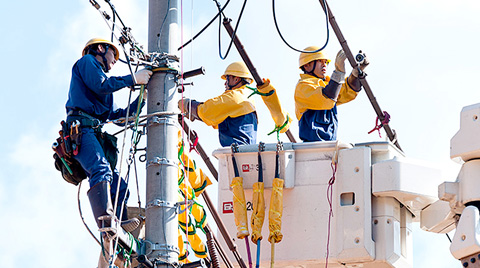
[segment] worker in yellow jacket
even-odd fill
[[[327,56],[323,51],[318,51],[313,53],[301,52],[299,59],[299,67],[303,72],[296,86],[295,95],[295,104],[296,116],[299,121],[299,137],[305,142],[336,140],[338,123],[336,106],[354,100],[361,89],[359,77],[359,71],[356,67],[349,76],[345,79],[345,62],[346,56],[343,50],[339,50],[335,60],[335,69],[330,77],[326,75],[327,67],[331,60]],[[366,58],[360,65],[359,68],[362,72],[369,63]],[[319,47],[313,46],[305,48],[305,51],[314,51],[319,50]]]
[[[253,100],[248,98],[251,92],[245,85],[252,83],[253,79],[246,65],[242,62],[234,62],[227,67],[224,73],[221,77],[225,82],[225,92],[219,96],[209,99],[204,102],[199,102],[195,100],[185,99],[179,101],[178,105],[182,112],[186,114],[186,117],[193,121],[197,119],[218,130],[220,143],[224,147],[229,146],[234,143],[241,145],[256,144],[257,128],[258,121],[255,106]]]

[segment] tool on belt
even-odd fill
[[[72,184],[77,185],[87,177],[84,170],[78,162],[73,157],[73,155],[77,155],[81,139],[81,130],[79,122],[75,122],[69,125],[65,121],[61,121],[62,128],[59,132],[60,137],[57,138],[52,147],[55,153],[53,157],[55,160],[54,164],[56,169],[60,171],[64,180]]]
[[[60,171],[64,180],[72,184],[77,185],[87,177],[85,172],[78,161],[74,159],[74,156],[78,155],[81,145],[82,127],[87,127],[98,128],[100,125],[100,120],[94,118],[80,111],[73,111],[68,113],[68,122],[62,121],[60,122],[61,126],[61,130],[59,132],[59,136],[53,144],[52,147],[55,153],[53,156],[55,160],[55,168]]]

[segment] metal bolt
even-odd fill
[[[354,210],[357,212],[360,210],[358,206],[357,207],[356,206]]]
[[[476,259],[475,258],[471,258],[470,261],[471,263],[475,263],[476,261]]]
[[[461,238],[462,241],[465,241],[466,239],[466,235],[462,235]]]
[[[359,172],[359,168],[357,167],[354,168],[355,173],[358,173]]]
[[[357,245],[360,241],[360,240],[357,236],[357,239],[356,237],[354,241]]]
[[[468,262],[464,262],[463,265],[463,267],[468,267]]]

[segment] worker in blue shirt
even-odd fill
[[[252,98],[248,98],[251,91],[245,86],[253,82],[253,78],[250,73],[246,65],[242,62],[234,62],[227,67],[224,73],[221,77],[225,82],[225,91],[219,96],[207,100],[203,102],[187,99],[180,100],[178,106],[187,117],[193,121],[197,119],[201,121],[219,131],[219,139],[221,146],[225,147],[230,146],[234,143],[240,145],[256,144],[257,128],[257,117],[255,105]]]
[[[119,52],[116,46],[110,41],[98,38],[93,38],[87,42],[82,52],[82,57],[73,66],[70,86],[66,108],[68,126],[80,122],[81,137],[78,142],[78,151],[74,157],[80,164],[89,178],[90,189],[87,194],[89,198],[93,212],[99,228],[101,228],[101,222],[98,218],[105,215],[113,216],[112,197],[114,201],[118,184],[120,184],[116,216],[120,217],[122,213],[121,226],[128,232],[132,231],[138,227],[140,222],[136,217],[128,221],[126,209],[126,204],[129,194],[125,180],[121,178],[115,168],[117,155],[116,140],[114,136],[102,132],[99,124],[106,121],[126,117],[128,109],[119,109],[114,107],[113,93],[123,88],[139,84],[147,84],[153,72],[143,69],[133,75],[119,76],[110,76],[106,75],[119,58]],[[144,100],[137,99],[130,104],[129,116],[133,116],[137,109],[138,105],[144,105]]]
[[[330,60],[323,51],[316,51],[321,48],[314,46],[310,46],[304,50],[313,52],[302,52],[299,58],[299,68],[303,71],[296,86],[294,98],[296,116],[299,121],[299,137],[305,142],[336,140],[338,123],[337,114],[337,106],[351,101],[355,99],[361,89],[359,77],[359,68],[362,72],[369,63],[366,58],[357,68],[353,69],[349,76],[345,79],[345,62],[346,56],[343,50],[338,51],[335,61],[335,69],[331,76],[326,76],[327,67],[330,62]]]

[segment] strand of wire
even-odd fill
[[[329,41],[329,31],[328,12],[326,8],[324,12],[326,16],[326,31],[327,35],[325,43],[322,47],[316,50],[312,51],[308,51],[302,50],[295,48],[287,42],[283,35],[282,34],[278,25],[275,8],[275,0],[272,0],[272,7],[274,23],[277,31],[280,37],[285,44],[290,48],[295,51],[302,53],[315,53],[320,51],[324,49],[327,45]],[[324,5],[326,5],[326,1],[324,0],[320,0],[323,1]]]
[[[234,43],[234,39],[236,35],[237,30],[247,2],[247,0],[244,0],[241,10],[239,14],[235,28],[227,50],[224,57],[223,55],[222,57],[221,40],[221,34],[222,18],[222,14],[225,18],[225,16],[221,10],[219,2],[216,0],[214,0],[216,4],[220,14],[221,14],[219,20],[218,40],[219,48],[219,55],[222,60],[225,60],[229,53],[233,43]]]
[[[188,45],[205,31],[221,14],[226,7],[227,7],[231,0],[228,0],[225,4],[223,8],[205,25],[195,36],[178,48],[178,50],[182,49]]]
[[[78,186],[77,199],[79,214],[82,221],[82,222],[92,237],[96,240],[99,245],[101,245],[100,241],[97,238],[93,233],[86,223],[84,217],[83,218],[83,213],[81,207],[80,197],[80,193],[82,182],[80,182]]]
[[[126,131],[128,128],[128,124],[125,124],[121,150],[119,170],[119,177],[122,174],[123,158],[126,140]],[[143,85],[138,98],[137,107],[137,111],[135,115],[135,121],[137,126],[139,113],[141,105],[141,101],[143,100],[143,95],[144,87]],[[119,198],[120,186],[120,182],[118,182],[115,196],[114,211],[117,211],[118,204]],[[126,113],[126,122],[128,122],[129,118],[131,102],[131,98],[133,90],[132,89],[129,93],[128,103]],[[118,215],[119,219],[122,219],[122,216],[124,209],[126,194],[122,198],[121,202],[120,215]],[[128,163],[127,174],[125,180],[128,189],[129,175],[130,171],[131,163]],[[118,245],[119,236],[116,236],[114,244],[114,250]],[[111,262],[115,260],[117,252],[115,251],[110,261]],[[132,136],[136,134],[137,130],[135,126],[134,132]],[[131,153],[131,148],[130,151]]]
[[[121,47],[126,57],[126,61],[119,59],[120,62],[127,64],[134,62],[137,62],[135,63],[138,67],[138,65],[148,65],[153,66],[151,62],[149,62],[133,57],[129,55],[128,54],[123,45],[121,45]],[[109,19],[106,18],[104,13],[99,9],[98,8],[99,13],[106,23],[111,32],[112,36],[112,41],[114,36],[118,43],[122,44],[122,42],[120,42],[120,39],[114,31],[115,25],[118,29],[119,27],[115,21],[112,22],[112,26],[111,24],[110,26]],[[137,46],[135,45],[131,46],[143,55],[145,55],[145,53]],[[115,13],[121,22],[120,16],[119,18],[118,14],[115,10]]]
[[[180,1],[181,17],[181,43],[183,43],[184,28],[183,13],[183,1]],[[185,87],[184,86],[183,83],[183,67],[184,69],[183,55],[184,49],[180,50],[181,55],[180,59],[181,79],[181,88]],[[182,155],[179,156],[180,160],[185,172],[185,169],[184,164],[182,160],[183,151],[184,147],[183,146],[184,144],[182,139],[181,143],[182,147],[181,149]],[[185,220],[187,231],[187,239],[188,237],[188,213],[187,209],[185,211]],[[188,195],[185,195],[184,201],[185,207],[186,208],[187,208],[188,198]],[[188,243],[184,246],[186,247],[186,251],[188,252]],[[186,187],[187,187],[185,182],[184,192],[185,191],[186,192],[187,191]],[[182,100],[183,98],[183,91],[182,93]],[[189,175],[187,174],[186,178]],[[183,133],[182,131],[182,135],[183,137]]]
[[[326,258],[325,267],[326,268],[328,267],[329,249],[330,238],[331,230],[331,219],[333,216],[333,186],[336,178],[337,164],[337,163],[332,161],[331,165],[332,171],[333,174],[328,183],[327,192],[327,201],[329,205],[329,214],[327,232]]]

